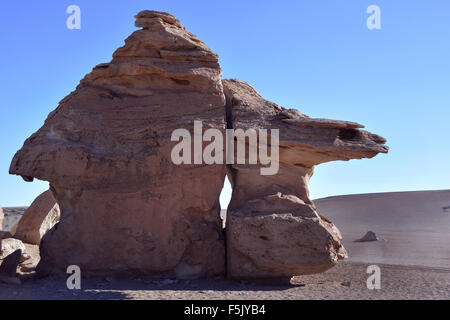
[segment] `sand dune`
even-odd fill
[[[314,201],[320,214],[332,220],[341,231],[344,239],[344,245],[349,253],[349,260],[353,262],[395,264],[393,265],[410,265],[450,269],[450,212],[446,207],[450,206],[450,190],[435,191],[400,192],[350,195],[329,197],[320,199]],[[369,230],[375,231],[382,241],[372,242],[353,242],[362,237]]]

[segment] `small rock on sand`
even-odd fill
[[[378,241],[379,239],[375,232],[371,231],[369,231],[360,239],[355,241],[360,242],[365,242],[374,241]]]

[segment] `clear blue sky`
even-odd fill
[[[123,45],[123,40],[134,31],[134,15],[142,9],[169,11],[218,54],[225,78],[239,78],[252,84],[264,97],[288,108],[296,108],[310,116],[354,121],[364,124],[368,130],[386,137],[391,150],[388,155],[380,155],[373,159],[330,163],[317,166],[310,185],[312,198],[341,194],[411,190],[449,189],[450,182],[450,1],[363,0],[227,1],[155,1],[120,1],[88,0],[21,1],[3,1],[0,10],[0,29],[2,45],[0,52],[1,123],[0,128],[0,206],[29,205],[34,198],[48,187],[47,182],[24,183],[20,177],[7,174],[11,159],[26,139],[42,125],[49,112],[78,84],[79,80],[97,64],[110,61],[114,50]],[[71,3],[81,7],[81,30],[67,30],[66,25],[66,9]],[[373,3],[381,8],[381,30],[367,30],[367,7]]]

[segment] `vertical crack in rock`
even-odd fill
[[[227,88],[225,87],[223,88],[224,92],[226,104],[225,106],[226,112],[226,128],[229,129],[233,129],[233,125],[232,102],[231,98],[232,96],[230,92],[226,92]],[[228,278],[228,260],[227,237],[227,232],[226,223],[223,229],[223,236],[225,240],[225,268],[227,276]],[[232,190],[234,189],[233,182],[233,174],[232,167],[230,164],[226,164],[227,172],[226,176],[227,176],[231,186],[232,186]],[[225,143],[229,142],[225,138]],[[226,222],[226,215],[225,217],[225,224]]]
[[[224,86],[224,91],[226,103],[226,128],[229,129],[233,129],[233,123],[232,106],[231,93],[225,91],[227,91],[227,90]]]
[[[331,222],[317,213],[313,203],[309,198],[308,183],[315,165],[328,161],[370,158],[381,152],[386,153],[388,149],[383,138],[360,129],[361,125],[351,122],[310,118],[293,109],[288,110],[262,98],[253,87],[242,81],[234,79],[222,81],[228,104],[227,114],[232,118],[226,120],[235,129],[279,129],[280,144],[279,153],[279,171],[274,175],[261,175],[260,169],[263,165],[233,165],[228,168],[228,174],[233,187],[232,199],[228,207],[226,222],[227,242],[227,277],[238,279],[261,279],[285,282],[295,275],[323,272],[348,255],[342,245],[340,232]]]
[[[43,237],[41,244],[42,257],[39,270],[65,270],[71,264],[79,265],[84,274],[140,274],[186,278],[208,277],[225,274],[224,247],[218,201],[226,171],[226,165],[174,164],[171,158],[171,150],[178,142],[171,141],[171,134],[176,129],[188,129],[193,138],[194,120],[202,121],[203,129],[214,128],[225,132],[225,104],[218,56],[194,35],[185,29],[175,17],[167,13],[152,11],[142,11],[136,17],[136,26],[143,29],[135,31],[125,41],[125,45],[114,52],[112,62],[97,65],[48,117],[43,126],[28,139],[12,160],[10,173],[20,175],[30,182],[34,178],[49,181],[61,212],[60,223]]]

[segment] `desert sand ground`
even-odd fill
[[[201,280],[159,281],[152,279],[118,279],[104,278],[82,279],[81,290],[67,290],[65,277],[54,277],[25,282],[21,286],[0,284],[0,299],[176,299],[191,299],[200,300],[209,299],[264,300],[268,299],[283,300],[318,299],[450,299],[450,270],[442,270],[426,268],[379,265],[381,270],[381,289],[369,290],[365,284],[369,275],[365,273],[368,265],[344,262],[324,273],[315,275],[294,277],[290,285],[268,286],[217,279]]]
[[[22,286],[0,284],[0,299],[200,299],[225,299],[254,300],[277,299],[283,300],[316,299],[450,299],[450,213],[443,208],[450,205],[450,190],[439,191],[409,192],[353,195],[332,197],[316,200],[315,203],[320,213],[333,221],[342,232],[345,246],[349,253],[349,260],[344,262],[322,274],[294,277],[289,285],[268,286],[220,279],[198,280],[175,280],[165,279],[159,280],[142,278],[130,279],[96,278],[82,279],[82,290],[67,290],[65,276],[38,279],[33,281],[24,279]],[[368,277],[367,266],[377,264],[381,271],[381,289],[369,290],[366,284]],[[382,239],[376,242],[354,242],[371,229]],[[32,252],[33,260],[31,264],[38,263],[38,247],[27,245],[27,251]]]

